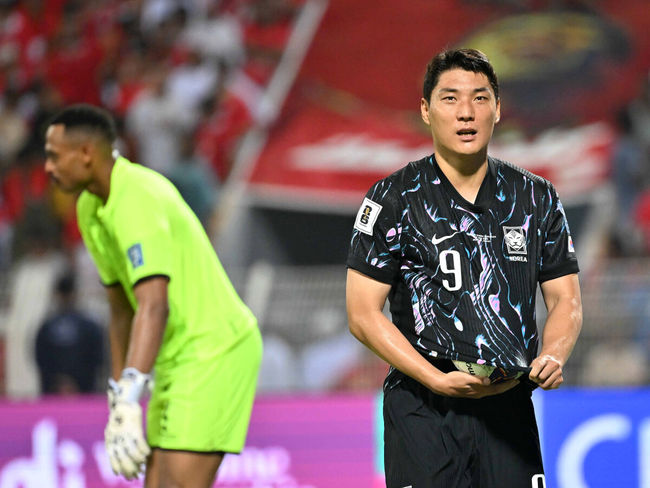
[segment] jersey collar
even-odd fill
[[[492,158],[488,157],[488,169],[479,189],[476,200],[473,204],[462,197],[448,179],[440,168],[437,162],[434,153],[430,158],[435,172],[449,196],[460,205],[470,211],[476,213],[482,213],[489,209],[495,197],[496,191],[496,169],[495,164]]]

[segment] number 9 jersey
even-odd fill
[[[392,285],[389,297],[392,320],[401,332],[422,355],[430,359],[448,359],[484,363],[504,367],[526,367],[536,357],[539,339],[535,315],[537,283],[579,272],[578,265],[565,213],[555,189],[550,182],[525,170],[494,158],[488,158],[488,169],[474,203],[467,202],[455,189],[440,169],[433,155],[408,165],[375,184],[367,194],[357,214],[346,266],[379,281]]]

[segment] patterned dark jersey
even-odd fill
[[[351,268],[382,282],[392,285],[389,297],[392,320],[414,347],[427,358],[457,359],[506,367],[527,367],[537,354],[538,336],[535,313],[537,283],[578,272],[578,265],[564,210],[555,190],[550,182],[525,170],[494,158],[488,158],[488,170],[474,204],[461,197],[437,165],[433,155],[407,166],[375,184],[366,195],[356,219],[347,264]]]

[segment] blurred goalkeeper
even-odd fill
[[[106,447],[114,472],[130,479],[137,477],[146,465],[145,487],[208,487],[212,485],[225,453],[238,453],[243,448],[253,401],[262,346],[256,319],[237,295],[220,263],[202,226],[171,183],[158,173],[120,157],[112,148],[117,135],[113,119],[104,110],[88,105],[76,105],[65,109],[52,119],[46,133],[46,171],[62,190],[72,193],[81,192],[77,204],[79,226],[86,245],[94,260],[107,291],[111,314],[109,330],[113,378],[109,380],[108,393],[110,412],[105,432]],[[146,440],[142,428],[141,397],[151,386],[154,366],[155,380],[148,406]]]

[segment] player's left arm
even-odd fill
[[[543,282],[541,288],[548,314],[543,333],[541,351],[538,357],[534,359],[531,365],[530,379],[546,390],[558,388],[563,383],[563,368],[573,349],[581,329],[582,323],[582,307],[578,275],[574,273]]]
[[[168,278],[164,276],[156,276],[140,280],[134,287],[134,293],[137,303],[137,310],[133,318],[130,339],[126,359],[126,368],[133,368],[142,373],[150,373],[160,348],[165,330],[169,313],[168,294]]]

